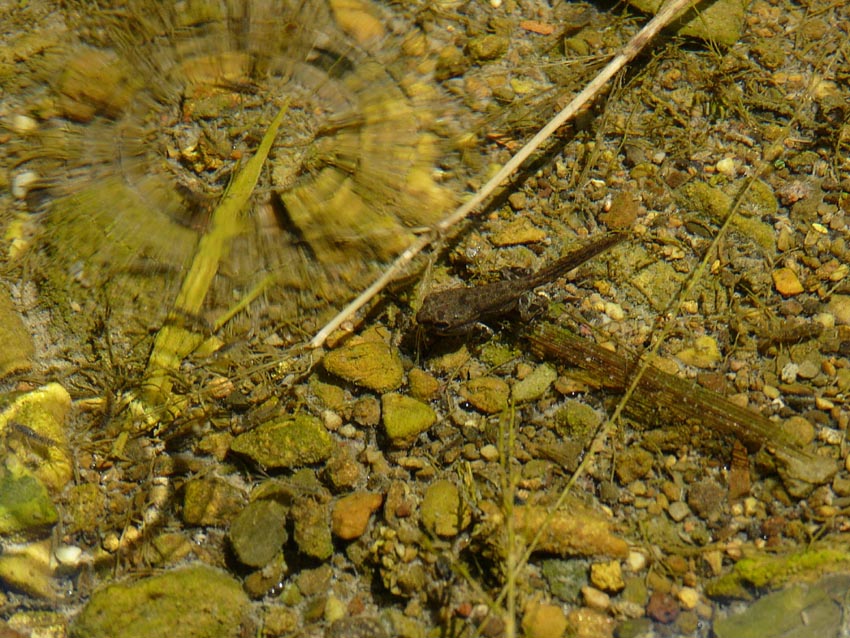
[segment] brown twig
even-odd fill
[[[612,77],[628,63],[669,23],[693,0],[670,0],[625,46],[578,95],[551,120],[524,146],[471,198],[420,238],[399,256],[379,278],[350,303],[316,334],[308,345],[313,348],[321,347],[329,336],[366,304],[403,271],[418,254],[447,231],[475,211],[501,184],[515,173],[536,150],[600,92]]]

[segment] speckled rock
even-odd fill
[[[118,636],[125,638],[218,638],[237,637],[253,634],[250,604],[238,581],[223,572],[207,566],[199,565],[129,582],[109,585],[97,591],[71,625],[70,634],[73,638],[111,638]]]
[[[54,579],[54,568],[50,564],[53,557],[49,539],[37,542],[19,545],[13,551],[5,551],[0,557],[0,586],[5,593],[12,590],[24,593],[35,598],[50,601],[58,598],[57,584]]]
[[[245,565],[259,567],[266,565],[277,553],[287,540],[286,523],[286,507],[272,500],[259,500],[250,503],[236,516],[231,525],[228,533],[231,545],[239,561]]]
[[[522,217],[507,224],[493,232],[490,238],[491,243],[495,246],[507,246],[518,245],[541,242],[546,239],[546,232],[535,226],[526,217]]]
[[[329,458],[333,449],[331,436],[320,420],[308,414],[300,413],[294,417],[290,417],[262,424],[258,427],[235,438],[231,445],[231,450],[249,457],[262,466],[268,468],[294,468],[321,462]]]
[[[410,397],[394,393],[382,395],[382,412],[384,427],[387,435],[393,447],[409,447],[421,433],[429,429],[437,420],[436,414],[430,406]]]
[[[804,288],[797,275],[792,268],[784,267],[776,269],[772,273],[772,277],[777,291],[784,296],[792,296],[797,295],[803,292]]]
[[[618,459],[615,469],[616,475],[622,484],[628,484],[635,480],[647,477],[652,470],[654,458],[650,452],[641,447],[633,446],[624,451]]]
[[[323,360],[323,365],[328,372],[357,385],[379,392],[388,392],[399,387],[403,380],[403,367],[399,353],[382,339],[370,334],[358,339],[353,339],[340,348],[329,352]]]
[[[332,531],[335,536],[344,540],[351,540],[363,536],[368,526],[370,516],[379,509],[383,501],[383,497],[381,494],[366,492],[355,492],[338,500],[333,507],[332,520]]]
[[[455,484],[447,480],[437,480],[427,488],[421,507],[421,520],[424,527],[429,531],[439,536],[448,537],[454,536],[471,524],[471,512],[461,498],[460,492]]]
[[[332,623],[327,632],[326,638],[388,638],[388,634],[386,630],[379,620],[375,618],[361,616],[359,617],[348,617],[339,619]]]

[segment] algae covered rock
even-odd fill
[[[259,500],[248,504],[232,522],[229,532],[231,545],[237,557],[242,564],[254,567],[262,567],[271,561],[287,540],[286,523],[286,507],[272,500]]]
[[[484,413],[491,414],[501,412],[507,409],[510,389],[507,383],[498,377],[480,377],[470,380],[461,390],[462,396],[474,407]]]
[[[300,467],[324,461],[330,458],[333,448],[331,436],[320,420],[310,415],[302,413],[295,416],[269,422],[239,436],[231,443],[231,450],[250,458],[265,468],[287,468]]]
[[[557,371],[551,366],[547,364],[541,364],[533,370],[530,374],[515,385],[512,390],[512,396],[515,402],[519,403],[536,400],[541,397],[558,377]]]
[[[382,396],[382,407],[383,421],[386,433],[394,447],[409,447],[421,433],[429,429],[437,420],[436,414],[432,408],[425,403],[409,397],[393,393]]]
[[[60,492],[73,476],[73,464],[67,437],[65,421],[71,406],[71,398],[66,389],[57,383],[50,383],[33,391],[18,395],[0,414],[0,432],[6,432],[6,440],[9,447],[33,472],[40,482],[53,492]]]
[[[429,531],[439,536],[446,537],[454,536],[471,524],[471,511],[463,501],[458,487],[448,480],[439,480],[430,485],[425,494],[421,508],[421,520],[424,527]]]
[[[0,290],[0,343],[4,344],[0,352],[0,379],[11,373],[31,369],[34,347],[32,338],[15,309],[8,295],[5,290]]]
[[[214,477],[206,477],[188,481],[184,490],[183,516],[184,522],[190,525],[203,525],[222,526],[228,524],[241,510],[246,500],[244,493],[238,488],[232,485],[222,478]]]
[[[0,533],[5,534],[53,525],[58,519],[58,515],[44,485],[13,455],[9,455],[0,470]]]
[[[110,585],[97,591],[72,624],[69,634],[74,638],[111,638],[118,636],[125,638],[221,638],[251,635],[250,607],[248,598],[237,581],[223,572],[207,566],[198,565],[131,582]]]
[[[364,337],[350,342],[338,349],[328,353],[323,360],[323,365],[328,372],[356,385],[379,392],[386,392],[398,388],[403,380],[403,366],[398,352],[378,336],[365,335]]]

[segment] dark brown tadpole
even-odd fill
[[[455,288],[432,293],[425,298],[416,318],[417,323],[429,333],[439,335],[461,335],[470,332],[475,325],[506,314],[516,309],[520,299],[524,294],[540,286],[551,282],[622,241],[627,237],[627,233],[610,233],[575,250],[533,274],[525,277],[476,286]]]

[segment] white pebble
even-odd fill
[[[54,555],[60,564],[73,567],[77,566],[80,562],[83,553],[81,548],[73,545],[62,545],[55,550]]]
[[[17,114],[11,117],[10,127],[13,132],[23,135],[30,133],[36,130],[38,126],[38,122],[33,118],[27,115]]]
[[[25,171],[18,174],[12,180],[11,191],[14,197],[18,199],[24,199],[29,191],[31,186],[39,180],[39,175],[33,171]]]
[[[731,177],[735,175],[736,172],[735,167],[735,161],[731,158],[724,158],[716,163],[715,167],[718,173]]]
[[[643,570],[647,563],[647,558],[644,553],[632,550],[629,553],[627,560],[628,567],[633,572],[639,572]]]

